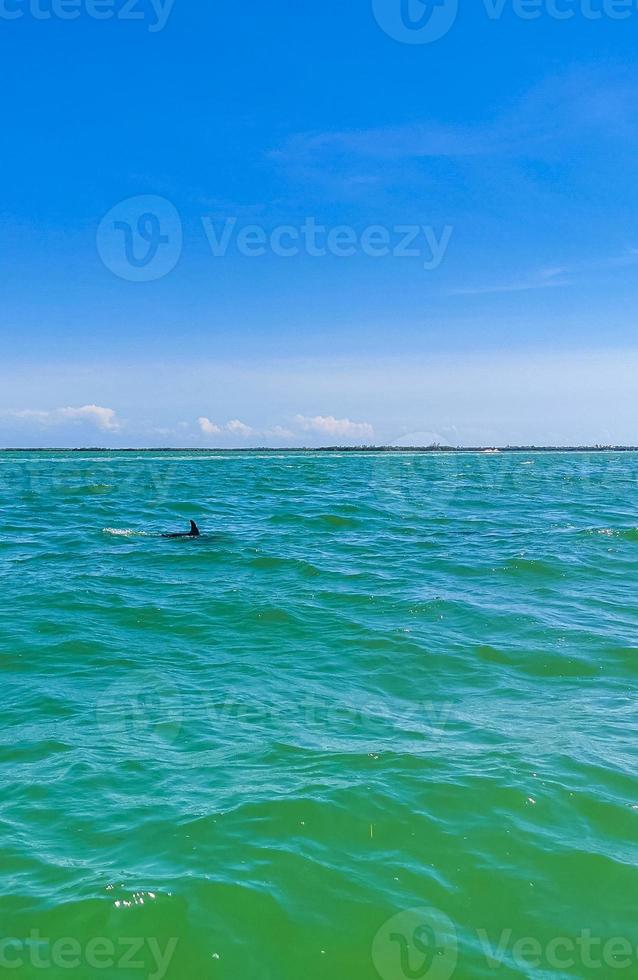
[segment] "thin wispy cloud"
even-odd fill
[[[540,273],[534,277],[514,282],[455,288],[448,291],[449,296],[467,296],[488,295],[502,293],[513,293],[560,287],[572,285],[573,281],[565,275],[565,270],[561,270],[546,274]]]
[[[358,179],[368,189],[385,176],[390,182],[399,164],[403,180],[424,175],[417,169],[412,175],[409,166],[427,160],[467,161],[479,160],[484,173],[486,157],[514,160],[560,160],[567,147],[592,140],[635,141],[638,137],[638,127],[634,107],[638,98],[638,80],[634,77],[595,69],[574,70],[564,75],[548,78],[479,121],[442,122],[434,117],[402,124],[358,129],[293,134],[269,155],[297,176],[314,177],[321,183],[338,177],[351,187]]]
[[[347,418],[343,419],[338,419],[333,416],[319,416],[309,417],[297,414],[295,421],[304,432],[310,432],[331,437],[370,439],[374,438],[374,430],[372,425],[366,422],[354,422]]]
[[[270,153],[273,159],[303,161],[330,155],[344,155],[391,160],[404,160],[411,157],[470,156],[486,154],[495,152],[494,137],[501,141],[503,134],[495,130],[477,128],[455,127],[431,122],[400,126],[386,127],[364,130],[301,134],[291,137],[283,147]]]
[[[120,431],[122,424],[113,409],[93,404],[76,407],[65,407],[48,410],[25,409],[6,412],[3,414],[15,420],[42,427],[48,427],[58,425],[65,422],[88,423],[94,426],[101,431],[114,433]]]
[[[523,292],[574,285],[585,275],[638,265],[638,249],[631,247],[622,254],[581,262],[576,262],[571,265],[542,269],[518,280],[507,283],[497,283],[454,288],[447,291],[449,296],[468,296]]]

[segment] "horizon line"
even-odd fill
[[[380,445],[342,446],[338,445],[317,447],[304,446],[294,447],[282,447],[262,446],[225,448],[220,446],[212,447],[106,447],[102,446],[52,447],[0,447],[0,453],[91,452],[109,453],[150,452],[175,452],[208,453],[212,452],[241,453],[261,452],[270,453],[290,453],[301,452],[324,453],[332,452],[367,453],[381,452],[392,453],[412,452],[436,454],[467,453],[479,453],[490,454],[524,452],[638,452],[638,446],[630,445],[588,445],[518,445],[496,446],[453,446],[439,445],[417,446],[394,446]]]

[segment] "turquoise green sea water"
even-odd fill
[[[2,454],[0,461],[1,540],[0,974],[21,977],[210,980],[392,980],[638,976],[636,897],[638,847],[637,711],[638,454],[438,455],[99,453]],[[168,541],[158,532],[185,529],[192,516],[204,532],[199,540]]]

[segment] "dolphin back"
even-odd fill
[[[164,538],[177,538],[196,537],[200,536],[200,532],[198,527],[194,520],[190,521],[191,528],[189,532],[173,533],[165,533],[161,535]]]

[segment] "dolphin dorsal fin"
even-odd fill
[[[191,531],[190,533],[194,536],[199,536],[200,532],[196,523],[192,520],[190,520]]]

